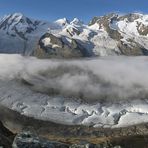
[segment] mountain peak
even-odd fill
[[[15,37],[18,36],[22,39],[27,40],[26,34],[29,34],[34,31],[41,25],[41,21],[31,19],[27,17],[21,13],[14,13],[7,15],[2,18],[0,22],[0,29],[2,32],[6,32],[7,35]]]
[[[26,17],[21,13],[12,13],[7,15],[3,18],[7,18],[11,19],[15,20],[13,19],[17,20],[22,19],[20,18]]]
[[[69,22],[67,19],[68,18],[61,18],[63,19],[59,19],[55,21],[55,23],[61,26],[64,26],[70,23]]]
[[[11,14],[13,16],[18,16],[16,17],[20,16],[23,17],[21,16],[25,16],[23,14],[19,12],[16,12]]]
[[[30,18],[28,18],[24,15],[21,13],[14,13],[6,15],[1,19],[2,22],[0,23],[7,22],[9,24],[15,23],[19,23],[20,21],[24,22],[29,19]]]
[[[82,21],[77,18],[74,18],[70,23],[70,24],[75,25],[82,25],[84,23]]]

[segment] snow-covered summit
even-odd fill
[[[25,34],[30,33],[36,30],[40,26],[45,24],[41,21],[36,20],[29,18],[24,15],[20,13],[13,13],[15,14],[10,14],[6,16],[1,20],[0,25],[0,31],[3,31],[8,33],[6,34],[10,34],[15,36],[18,35],[23,38],[25,38]]]
[[[72,25],[79,25],[80,26],[84,24],[82,21],[77,18],[75,18],[69,23]]]
[[[77,52],[76,57],[83,56],[95,56],[118,55],[148,55],[148,15],[137,13],[132,13],[128,14],[120,15],[114,13],[103,16],[98,17],[94,17],[91,22],[87,25],[77,18],[74,18],[71,22],[65,18],[59,19],[53,22],[49,22],[32,19],[20,13],[13,13],[15,14],[10,14],[0,19],[0,53],[18,53],[30,55],[38,55],[44,57],[53,56],[53,54],[61,57],[61,52],[63,57],[69,53],[68,55],[72,55]],[[43,36],[50,41],[51,47],[39,45],[42,43],[41,39],[44,40]],[[52,35],[46,35],[50,33]]]
[[[62,27],[67,25],[68,23],[69,25],[69,20],[65,19],[67,18],[61,18],[63,19],[59,19],[55,21],[55,25],[56,24]]]
[[[32,54],[33,50],[34,49],[40,37],[41,36],[46,32],[47,32],[49,24],[50,23],[38,20],[37,20],[27,17],[21,13],[15,13],[4,16],[0,21],[0,41],[1,39],[0,46],[0,52],[3,53],[16,53],[27,54],[28,55]]]

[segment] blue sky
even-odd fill
[[[112,12],[126,13],[131,12],[139,12],[148,13],[148,0],[0,0],[0,16],[11,13],[16,12],[20,12],[26,15],[27,16],[34,18],[51,21],[56,20],[56,19],[65,17],[71,20],[72,18],[77,17],[86,22],[88,22],[94,16],[104,15],[104,14]]]

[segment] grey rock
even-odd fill
[[[93,55],[92,51],[90,50],[88,50],[82,45],[85,44],[80,41],[75,39],[70,40],[72,41],[70,42],[68,42],[64,36],[58,37],[50,33],[47,33],[43,35],[39,41],[39,46],[34,53],[34,55],[40,58],[56,58],[69,58],[84,57],[88,57]],[[49,39],[50,41],[49,45],[45,45],[44,43],[44,39]]]
[[[11,144],[12,144],[14,138],[14,134],[9,131],[9,130],[5,128],[1,122],[0,123],[0,148],[4,148],[2,147],[7,148],[11,148]]]
[[[12,145],[12,148],[68,148],[69,146],[65,144],[58,142],[50,141],[46,139],[42,138],[40,138],[35,134],[34,134],[29,131],[23,131],[23,132],[19,134],[16,136]]]
[[[74,144],[69,147],[70,148],[95,148],[93,144],[86,143],[88,144]]]
[[[123,148],[120,146],[115,146],[112,148]]]

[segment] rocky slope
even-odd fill
[[[12,143],[15,136],[15,134],[14,134],[4,127],[2,123],[0,121],[0,147],[9,148],[13,147],[12,146]]]
[[[105,16],[97,17],[93,18],[89,25],[85,25],[83,22],[76,18],[70,22],[66,18],[60,19],[54,22],[48,22],[31,19],[19,13],[15,13],[6,16],[0,20],[0,53],[19,53],[25,55],[34,55],[38,57],[44,58],[55,57],[59,58],[64,57],[64,58],[79,57],[103,56],[112,55],[148,55],[148,15],[145,15],[137,13],[125,14],[127,15],[110,14]]]

